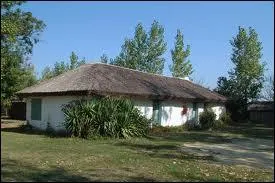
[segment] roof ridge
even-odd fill
[[[202,88],[207,90],[212,93],[215,94],[219,95],[221,97],[225,97],[221,95],[220,94],[205,87],[195,83],[189,80],[187,80],[183,78],[175,77],[171,76],[167,76],[159,74],[150,73],[146,72],[133,69],[120,66],[108,64],[99,62],[94,62],[96,63],[88,63],[85,65],[96,65],[96,64],[100,65],[104,65],[108,66],[115,67],[122,69],[130,70],[136,72],[144,73],[145,74],[157,76],[163,77],[171,79],[176,79],[182,81],[186,81],[194,85]]]
[[[133,69],[120,66],[109,64],[98,62],[94,62],[96,63],[87,63],[83,65],[96,65],[94,64],[104,65],[108,66],[115,67],[123,69],[130,70],[137,72],[143,73],[145,74],[158,76],[163,77],[174,79],[182,80],[184,81],[188,81],[192,83],[194,82],[187,80],[183,78],[176,77],[163,75],[160,74],[150,73],[143,71],[141,71]]]
[[[37,81],[39,82],[31,86],[24,88],[23,90],[35,87],[42,84],[45,84],[51,81],[56,80],[56,79],[61,77],[65,75],[75,71],[76,70],[78,70],[81,66],[86,65],[85,64],[81,65],[78,67],[72,70],[69,70],[59,75],[52,77],[48,79]],[[21,90],[17,91],[16,93],[20,91],[23,91]]]

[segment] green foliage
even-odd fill
[[[115,59],[110,62],[110,64],[116,65],[133,69],[150,73],[162,74],[165,60],[162,56],[166,50],[166,44],[164,40],[164,28],[156,21],[154,21],[151,26],[150,30],[147,34],[140,22],[135,29],[135,34],[133,39],[125,39],[124,43],[121,48],[122,49],[119,55]]]
[[[233,120],[231,118],[231,114],[227,112],[225,112],[221,114],[220,119],[225,125],[228,125],[233,124]]]
[[[213,127],[215,122],[216,115],[212,110],[208,109],[205,110],[200,114],[199,118],[200,124],[202,129],[208,129]]]
[[[37,19],[29,12],[23,12],[18,6],[25,2],[17,1],[2,1],[1,4],[1,104],[8,104],[13,97],[15,97],[15,92],[30,85],[34,84],[36,80],[33,66],[31,64],[27,64],[28,55],[32,53],[32,48],[39,40],[38,38],[40,33],[44,30],[45,25],[42,21]]]
[[[44,80],[49,79],[53,77],[53,74],[50,67],[48,66],[47,66],[43,69],[42,74],[42,80]]]
[[[78,56],[73,52],[72,51],[70,58],[70,64],[63,62],[65,61],[57,62],[55,63],[53,68],[52,69],[48,66],[45,67],[42,72],[42,76],[41,80],[45,80],[59,75],[70,70],[72,70],[86,63],[85,59],[79,60]]]
[[[183,123],[184,129],[189,130],[200,130],[201,128],[201,127],[198,121],[196,120],[188,120],[184,125]]]
[[[153,124],[151,130],[150,128],[150,133],[153,134],[171,133],[177,133],[184,132],[186,129],[184,125],[176,126],[162,126],[158,124]]]
[[[65,119],[65,123],[64,123],[67,130],[74,136],[82,138],[87,138],[91,132],[92,126],[92,121],[95,116],[94,114],[95,114],[93,110],[94,104],[87,101],[72,101],[72,102],[66,105],[62,108],[63,113],[64,111]]]
[[[261,98],[267,101],[274,101],[274,76],[268,76],[267,78],[266,76],[264,88],[263,89]]]
[[[108,56],[105,54],[103,54],[100,58],[101,63],[106,63],[107,65],[109,58],[108,60]]]
[[[226,96],[230,99],[234,101],[233,103],[239,104],[234,108],[240,113],[234,114],[234,116],[242,116],[245,112],[249,101],[257,99],[259,97],[263,84],[264,79],[263,78],[264,68],[265,64],[261,63],[262,52],[262,48],[261,43],[258,39],[258,35],[255,30],[249,27],[248,31],[241,27],[239,27],[239,31],[237,35],[229,42],[232,46],[232,52],[231,60],[234,65],[234,69],[228,72],[230,78],[220,77],[218,80],[218,87],[214,90]],[[246,117],[245,115],[242,117]]]
[[[216,120],[213,125],[213,129],[219,130],[220,129],[224,129],[226,126],[227,125],[223,122],[225,121],[223,121],[219,119],[220,120]]]
[[[63,106],[62,110],[65,116],[65,126],[68,131],[74,136],[83,138],[87,138],[97,136],[106,137],[123,138],[127,138],[137,136],[143,136],[147,134],[149,126],[150,121],[143,116],[130,100],[126,99],[118,98],[106,97],[98,100],[84,101],[74,101],[67,105]]]
[[[187,60],[187,58],[190,54],[190,47],[188,44],[186,50],[184,50],[184,46],[183,35],[180,30],[177,30],[177,34],[175,40],[176,38],[175,46],[174,50],[171,50],[172,59],[173,63],[174,64],[170,65],[170,71],[172,72],[172,76],[175,77],[179,77],[183,78],[187,76],[190,76],[193,72],[192,66],[189,60]]]

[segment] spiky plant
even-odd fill
[[[148,131],[150,121],[143,116],[137,108],[135,108],[133,102],[128,99],[107,97],[98,100],[86,101],[74,101],[64,106],[62,110],[63,110],[65,117],[65,126],[68,131],[74,136],[85,138],[92,136],[98,136],[120,138],[127,138],[135,136],[144,136]]]

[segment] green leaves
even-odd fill
[[[258,35],[253,28],[249,27],[248,32],[245,28],[239,27],[239,33],[229,42],[232,46],[232,51],[231,60],[234,65],[234,69],[228,72],[230,78],[221,77],[218,81],[218,86],[216,90],[218,92],[229,97],[231,99],[235,101],[231,103],[239,104],[237,111],[239,109],[238,115],[240,115],[246,111],[246,106],[248,102],[256,99],[259,97],[263,84],[264,79],[263,77],[265,64],[261,62],[262,52],[261,54],[262,48],[261,42],[258,39]]]
[[[170,65],[170,70],[172,73],[173,77],[179,77],[183,78],[187,76],[190,76],[193,72],[192,66],[189,60],[187,60],[187,58],[190,54],[190,47],[188,44],[186,50],[184,50],[184,46],[183,35],[180,30],[177,30],[177,34],[175,40],[176,38],[175,46],[174,50],[171,50],[172,59],[173,63],[174,64]]]
[[[141,136],[145,135],[148,131],[149,125],[149,120],[142,116],[139,110],[135,108],[133,103],[127,99],[107,97],[96,100],[86,101],[74,101],[62,107],[65,117],[65,126],[67,130],[74,136],[83,138],[87,138],[93,136],[98,136],[120,138],[127,138],[135,136]]]
[[[36,79],[33,66],[27,63],[28,57],[32,52],[33,46],[39,41],[39,37],[40,33],[44,30],[45,26],[44,21],[39,20],[32,16],[32,13],[22,11],[18,6],[25,2],[21,1],[2,1],[1,4],[1,101],[7,101],[5,103],[9,103],[8,101],[15,97],[15,92],[21,89],[31,85],[35,83]]]
[[[164,28],[156,21],[154,21],[151,26],[150,30],[147,34],[141,23],[138,24],[135,29],[135,34],[133,39],[125,39],[124,43],[121,48],[122,49],[120,53],[114,60],[109,63],[115,65],[116,65],[133,69],[145,72],[151,73],[162,74],[165,60],[162,56],[165,53],[167,44],[165,43],[164,36]]]
[[[199,118],[200,124],[202,129],[208,129],[214,127],[214,126],[216,115],[212,110],[208,109],[206,110],[200,114]]]
[[[108,58],[106,54],[103,54],[100,58],[101,63],[106,63],[107,64],[109,59]]]
[[[85,59],[79,60],[78,56],[73,52],[72,51],[70,58],[70,64],[66,64],[64,61],[58,62],[57,61],[54,65],[54,67],[52,70],[49,66],[45,67],[43,71],[42,72],[42,80],[49,79],[53,77],[57,76],[69,70],[72,70],[86,63]]]

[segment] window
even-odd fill
[[[192,117],[194,120],[198,120],[198,112],[197,103],[193,103],[193,110]]]
[[[31,102],[31,120],[41,120],[41,99],[32,99]]]
[[[158,101],[153,101],[153,120],[158,123],[160,123],[161,117],[160,110],[159,112],[160,108],[160,102]]]

